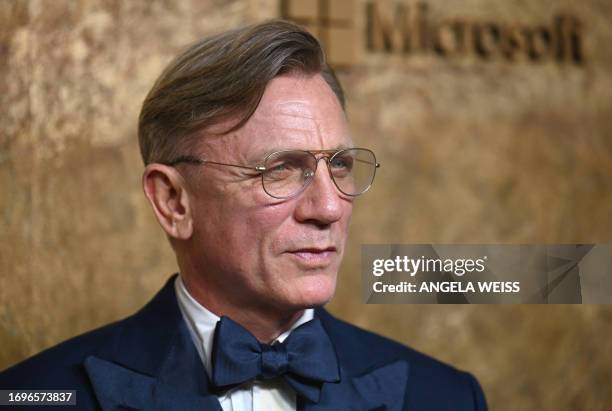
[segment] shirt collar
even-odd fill
[[[212,375],[211,364],[211,354],[215,327],[220,318],[203,306],[192,297],[186,288],[180,275],[175,279],[175,290],[180,310],[188,326],[192,338],[209,377]],[[310,308],[305,310],[301,317],[293,324],[291,328],[277,337],[274,341],[283,342],[290,334],[292,330],[314,318],[314,309]]]

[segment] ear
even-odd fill
[[[193,223],[190,206],[190,199],[185,180],[175,168],[160,164],[154,163],[146,166],[143,176],[142,182],[144,192],[151,205],[159,223],[163,229],[170,237],[182,240],[190,238],[193,232]]]

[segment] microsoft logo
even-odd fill
[[[429,55],[448,60],[468,57],[482,61],[500,61],[512,64],[517,62],[536,63],[553,62],[559,64],[583,65],[586,60],[583,31],[585,26],[576,16],[566,13],[553,14],[549,21],[540,24],[477,19],[466,17],[442,17],[432,12],[428,3],[424,0],[387,1],[383,2],[371,0],[281,0],[281,16],[304,26],[320,40],[326,51],[329,63],[338,68],[347,68],[368,55],[400,55],[406,57],[417,55]],[[356,20],[357,5],[361,5],[364,19]],[[364,27],[356,27],[356,21],[364,21]]]

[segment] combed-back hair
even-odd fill
[[[141,154],[145,164],[167,162],[189,150],[198,133],[213,125],[229,120],[230,127],[221,134],[236,130],[245,124],[257,108],[268,83],[277,76],[288,73],[321,74],[337,97],[344,110],[345,104],[343,90],[331,67],[327,64],[324,52],[318,41],[301,26],[282,20],[274,20],[225,32],[203,39],[189,47],[166,67],[144,100],[139,118],[138,133]]]

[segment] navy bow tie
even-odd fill
[[[268,379],[282,377],[300,395],[315,403],[319,401],[320,390],[323,382],[336,382],[340,380],[337,358],[332,343],[317,317],[294,329],[284,342],[270,345],[260,343],[250,332],[229,318],[224,316],[217,324],[214,336],[212,356],[212,376],[213,384],[220,389],[237,385],[254,378]]]

